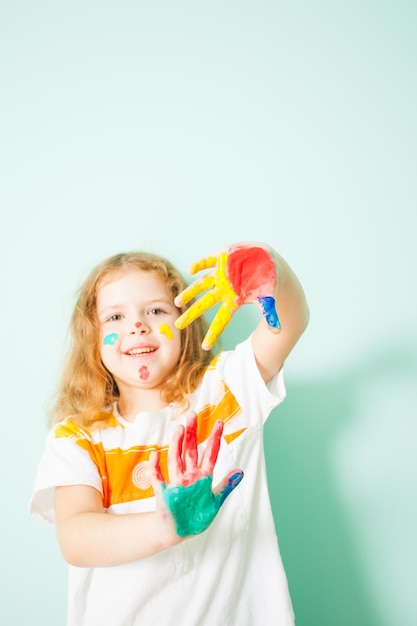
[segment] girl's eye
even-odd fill
[[[105,321],[112,322],[121,320],[122,317],[121,314],[115,314],[111,316]]]
[[[160,308],[153,308],[148,311],[148,314],[153,315],[159,315],[164,313],[166,311],[164,311]]]

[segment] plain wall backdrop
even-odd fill
[[[58,550],[54,529],[28,516],[28,504],[46,433],[46,409],[55,389],[67,343],[67,325],[78,286],[92,266],[106,256],[135,248],[165,254],[185,272],[191,262],[242,239],[266,241],[285,256],[304,284],[311,310],[311,323],[286,364],[287,400],[269,419],[265,438],[271,498],[298,626],[414,626],[417,622],[417,422],[417,300],[416,296],[417,124],[417,84],[416,3],[410,0],[301,0],[290,2],[268,0],[90,1],[15,0],[0,7],[0,140],[2,397],[0,622],[4,626],[65,625],[67,567]],[[227,348],[248,334],[259,317],[255,307],[240,310],[223,336]]]

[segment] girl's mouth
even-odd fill
[[[150,347],[145,347],[143,348],[132,348],[132,349],[125,352],[125,355],[137,357],[155,352],[158,348]]]

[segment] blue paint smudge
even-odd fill
[[[280,330],[281,326],[275,306],[275,299],[269,295],[265,297],[259,297],[258,300],[262,308],[263,314],[269,326]]]
[[[104,338],[103,343],[105,345],[114,345],[118,338],[118,334],[116,333],[111,333]]]
[[[243,470],[235,473],[230,477],[227,485],[223,489],[218,496],[217,506],[220,507],[229,495],[241,481],[244,475]]]

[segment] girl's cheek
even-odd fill
[[[170,340],[172,340],[174,336],[171,328],[168,324],[164,323],[159,328],[159,332],[163,335],[164,335]]]
[[[104,337],[103,342],[104,345],[114,345],[119,337],[117,333],[110,333]]]

